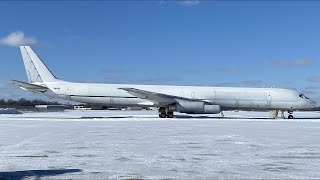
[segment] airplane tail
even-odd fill
[[[42,82],[51,82],[58,81],[58,80],[51,72],[39,57],[32,49],[30,46],[20,46],[20,49],[24,63],[25,69],[27,74],[28,80],[29,83]]]

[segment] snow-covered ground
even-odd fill
[[[314,112],[300,112],[294,113],[296,120],[282,119],[268,120],[269,113],[260,112],[225,112],[226,118],[221,119],[219,115],[205,116],[201,115],[193,116],[178,114],[176,119],[163,119],[157,118],[157,111],[69,111],[54,113],[27,113],[16,115],[0,115],[0,179],[35,179],[39,178],[48,179],[186,179],[208,179],[227,178],[258,179],[265,178],[274,179],[303,178],[308,179],[320,177],[320,113]]]

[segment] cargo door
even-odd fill
[[[270,108],[271,106],[272,100],[272,98],[271,94],[267,93],[267,108]]]
[[[69,95],[71,95],[71,91],[69,87],[66,87],[65,92],[65,96],[67,100],[71,100],[71,96]]]
[[[191,99],[195,99],[196,97],[196,96],[195,92],[192,92],[191,95]]]

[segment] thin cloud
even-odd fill
[[[29,93],[10,83],[3,83],[1,84],[0,85],[0,99],[17,99],[27,97],[31,98],[35,97],[35,95],[31,93]]]
[[[230,67],[225,67],[218,69],[224,72],[234,73],[235,72],[239,72],[240,70],[240,68],[235,66],[228,66]]]
[[[167,5],[168,3],[168,1],[166,0],[159,0],[158,2],[157,0],[157,5],[163,6],[161,5]]]
[[[305,88],[305,89],[310,90],[319,90],[320,88],[319,86],[308,86],[306,87]],[[319,83],[319,85],[320,85],[320,84]]]
[[[267,66],[272,67],[294,67],[292,66],[296,67],[300,67],[309,66],[313,64],[312,61],[311,61],[304,59],[298,59],[294,60],[289,60],[273,61],[266,61],[263,63]]]
[[[306,79],[307,81],[315,83],[320,83],[320,76],[312,76],[314,77],[310,77]]]
[[[10,99],[17,100],[21,98],[24,98],[28,100],[40,99],[46,101],[57,101],[61,103],[70,103],[70,101],[59,99],[52,99],[46,96],[40,94],[28,92],[28,91],[23,90],[17,86],[10,83],[10,82],[6,82],[4,83],[0,83],[0,99],[4,99],[6,100]]]
[[[111,69],[106,69],[102,70],[102,71],[104,78],[104,83],[119,84],[129,83],[128,82],[128,75],[125,70],[116,68],[109,68]]]
[[[179,76],[163,76],[161,77],[150,77],[142,79],[138,79],[133,82],[138,83],[148,83],[146,84],[153,83],[153,84],[160,83],[167,83],[180,81],[183,79]]]
[[[106,69],[102,70],[103,73],[107,75],[117,75],[122,74],[125,72],[121,69],[118,69],[115,68],[111,69]]]
[[[236,82],[227,82],[216,84],[216,86],[226,86],[231,87],[229,86],[241,87],[245,86],[258,87],[262,87],[263,85],[263,81],[259,80],[246,80],[248,81]]]
[[[242,85],[253,86],[257,86],[262,84],[262,81],[258,80],[247,80],[249,81],[245,81],[241,82]]]
[[[197,5],[201,2],[198,0],[182,0],[184,1],[180,1],[179,3],[181,6],[188,7],[192,7]]]
[[[215,86],[224,87],[224,86],[229,87],[235,86],[239,86],[239,84],[238,83],[230,82],[223,82],[221,83],[215,84]]]
[[[183,74],[188,75],[194,75],[199,74],[202,72],[200,70],[196,69],[187,69],[183,71]]]
[[[15,88],[17,88],[17,86],[12,84],[8,82],[6,83],[4,83],[0,84],[0,89],[3,90],[11,90]]]
[[[77,40],[82,38],[78,35],[73,35],[72,34],[71,39]]]
[[[0,40],[0,44],[10,46],[16,47],[24,45],[33,45],[38,43],[37,39],[36,39],[32,37],[26,37],[25,34],[21,31],[16,31],[11,33],[5,37],[1,39]]]
[[[302,92],[307,95],[313,95],[317,94],[317,92],[313,90],[307,89],[303,89]]]
[[[154,77],[141,78],[135,77],[136,78],[124,76],[113,76],[115,77],[109,76],[111,77],[105,77],[104,79],[104,83],[119,84],[161,84],[174,83],[178,82],[182,80],[182,78],[178,76],[172,76]]]
[[[127,72],[130,72],[123,69],[113,68],[109,68],[111,69],[104,69],[100,71],[104,74],[104,83],[126,84],[159,84],[172,83],[177,82],[182,80],[183,79],[179,76],[175,75],[169,75],[151,76],[147,77],[143,76],[144,77],[139,77],[139,75],[131,75]],[[190,70],[190,71],[184,73],[196,73],[194,72]]]

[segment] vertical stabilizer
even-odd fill
[[[47,67],[32,49],[30,46],[20,46],[20,49],[24,63],[26,71],[28,78],[29,83],[42,82],[52,82],[57,81],[57,79],[51,72]]]

